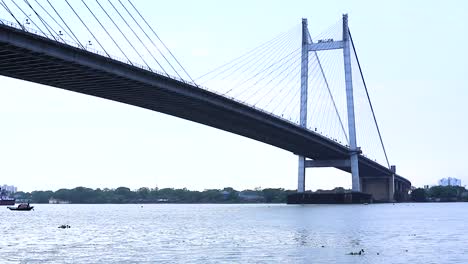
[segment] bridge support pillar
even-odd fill
[[[391,180],[386,177],[362,177],[361,182],[362,192],[364,193],[371,194],[374,201],[379,202],[389,202],[393,201],[393,197],[389,198],[394,195],[392,193]]]
[[[297,192],[305,192],[305,157],[303,156],[297,156],[299,157],[298,176],[298,187]]]
[[[344,68],[345,74],[346,96],[347,104],[348,126],[349,135],[350,151],[351,170],[352,176],[352,190],[357,192],[361,191],[359,176],[358,156],[360,152],[357,145],[354,108],[353,89],[352,74],[350,52],[350,41],[348,25],[348,18],[347,14],[343,14],[343,48]]]
[[[389,179],[389,194],[388,201],[392,202],[396,199],[394,197],[395,191],[395,181],[396,167],[397,166],[393,165],[391,167],[392,174],[393,173]]]
[[[394,200],[398,201],[399,202],[411,200],[410,199],[409,191],[411,190],[411,185],[406,182],[399,180],[394,180]]]
[[[302,44],[301,67],[301,75],[300,110],[300,126],[307,129],[307,110],[308,88],[308,65],[309,61],[308,56],[309,51],[308,47],[309,43],[309,36],[307,19],[302,19]],[[298,173],[298,192],[305,192],[305,156],[299,156]]]

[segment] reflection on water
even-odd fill
[[[313,263],[468,263],[468,257],[465,253],[468,230],[468,203],[447,204],[413,204],[347,205],[178,205],[36,205],[34,212],[14,212],[0,206],[0,224],[3,232],[0,244],[1,263],[152,263],[156,262],[173,263]],[[363,255],[349,255],[350,252],[357,252],[362,249],[366,250]],[[71,229],[58,229],[61,224],[71,225]]]

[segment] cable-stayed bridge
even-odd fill
[[[0,0],[0,74],[6,76],[112,100],[168,114],[224,130],[269,144],[290,151],[299,156],[298,173],[298,192],[305,192],[305,170],[309,167],[333,167],[351,173],[353,190],[372,194],[376,200],[388,201],[406,197],[412,183],[396,174],[396,169],[389,162],[348,25],[347,16],[316,37],[310,36],[306,19],[301,24],[198,78],[192,78],[131,0],[45,1],[32,0],[14,1]]]

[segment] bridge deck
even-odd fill
[[[0,24],[0,75],[38,83],[128,104],[175,116],[257,140],[316,160],[337,159],[344,159],[348,157],[348,149],[338,143],[309,130],[304,129],[286,120],[190,84],[173,79],[108,58],[36,35]],[[363,156],[359,156],[360,177],[387,177],[392,174],[389,169]],[[396,180],[411,184],[405,178],[398,176]],[[337,168],[349,172],[350,168]]]

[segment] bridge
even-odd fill
[[[81,10],[66,2],[84,27],[93,36],[93,40],[82,41],[71,24],[77,25],[81,23],[66,23],[66,18],[48,1],[50,8],[25,0],[22,7],[17,3],[4,1],[0,3],[3,8],[0,24],[0,75],[50,86],[119,102],[167,114],[199,123],[263,142],[291,152],[298,155],[298,193],[305,192],[305,168],[332,167],[352,174],[352,190],[372,194],[375,200],[390,201],[407,198],[412,183],[396,173],[396,167],[389,163],[348,25],[347,14],[339,23],[339,37],[318,39],[315,43],[309,33],[307,20],[303,19],[300,29],[300,47],[292,52],[285,51],[262,66],[250,67],[250,74],[246,66],[239,66],[241,61],[247,66],[254,56],[265,56],[261,53],[251,52],[194,80],[186,71],[148,23],[146,30],[138,23],[141,32],[137,33],[128,25],[128,21],[147,22],[130,0],[127,4],[108,0],[109,4],[128,26],[159,68],[151,66],[141,49],[134,47],[136,40],[131,41],[111,15],[107,16],[134,50],[141,64],[135,63],[116,39],[115,35],[95,13],[89,2],[82,1],[83,6]],[[371,113],[371,123],[384,159],[379,161],[368,156],[364,146],[360,146],[370,137],[366,134],[362,143],[358,142],[360,130],[355,126],[360,116],[355,113],[356,82],[353,78],[359,78],[366,95],[365,102]],[[342,61],[339,65],[344,76],[335,81],[327,75],[327,64],[319,52],[339,52]],[[274,111],[269,107],[271,103],[288,97],[294,110],[299,108],[297,119],[286,118],[284,112]],[[87,8],[106,34],[93,34],[92,27],[78,14]],[[322,99],[313,97],[313,80],[320,77],[320,86],[324,90]],[[258,51],[273,47],[273,43],[283,41],[289,33],[285,33],[254,50]],[[201,84],[210,75],[221,89],[210,89]],[[241,88],[240,94],[250,93],[248,99],[255,98],[258,103],[232,96],[232,91]],[[283,80],[290,77],[293,70],[297,70],[297,85],[286,85]],[[113,57],[104,43],[113,44],[114,50],[121,52],[126,59]],[[216,81],[218,75],[236,76],[234,70],[250,75],[229,81],[226,76]],[[313,121],[330,115],[334,121],[324,121],[320,126]],[[300,97],[282,95],[287,86]],[[343,101],[334,97],[336,93],[346,94]],[[321,128],[332,122],[327,134]],[[107,9],[96,0],[97,8]],[[311,113],[315,107],[327,108]],[[101,40],[96,36],[107,37],[107,42]],[[172,70],[177,77],[170,75],[167,69]],[[280,72],[273,77],[267,73]],[[100,50],[91,49],[94,43]],[[132,15],[141,15],[139,20]],[[121,5],[120,9],[116,8],[117,2]],[[274,90],[281,91],[272,96]],[[262,101],[269,101],[260,107]],[[345,112],[347,119],[341,118]],[[154,33],[152,38],[147,31]],[[128,12],[133,6],[134,12]],[[125,9],[128,15],[125,21]],[[160,57],[154,57],[159,51]],[[146,36],[148,41],[141,41]],[[344,111],[339,106],[346,106]],[[335,85],[339,81],[342,85]]]

